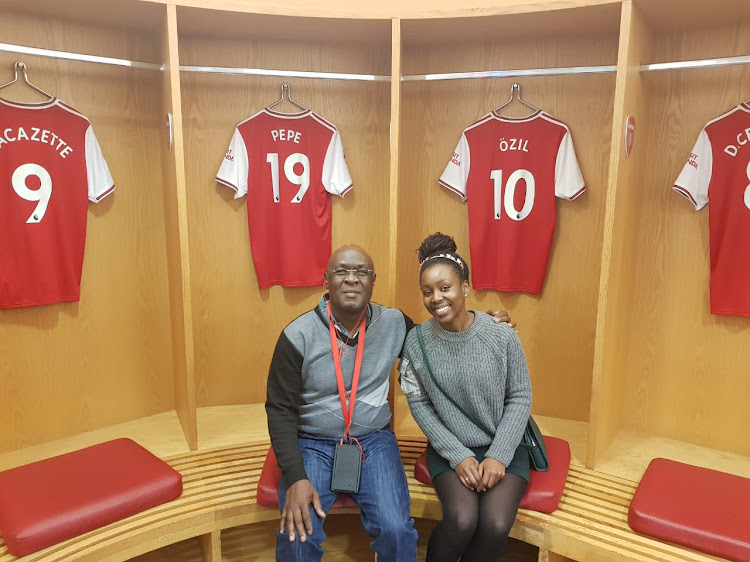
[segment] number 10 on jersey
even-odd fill
[[[516,221],[520,221],[528,217],[533,208],[535,197],[535,179],[532,173],[525,169],[519,169],[510,174],[505,185],[505,192],[503,197],[503,170],[491,170],[490,179],[494,180],[494,219],[499,221],[502,217],[503,207],[508,217]],[[516,187],[519,180],[524,180],[526,184],[526,192],[523,206],[520,211],[515,208],[514,200]]]

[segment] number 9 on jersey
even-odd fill
[[[28,163],[20,166],[12,173],[12,186],[17,195],[23,199],[29,201],[37,201],[38,203],[26,222],[28,224],[35,224],[41,222],[45,215],[52,192],[52,180],[50,175],[44,167],[34,163]],[[35,190],[29,189],[26,183],[29,176],[36,176],[40,182],[40,187]]]

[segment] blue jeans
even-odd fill
[[[361,519],[366,532],[374,539],[370,546],[378,555],[378,562],[411,562],[416,560],[417,544],[417,533],[413,526],[414,521],[410,516],[410,502],[407,483],[396,440],[391,430],[378,430],[358,438],[366,457],[361,468],[359,493],[351,495],[361,509]],[[323,511],[328,513],[339,494],[330,490],[334,451],[339,439],[322,438],[304,434],[299,436],[299,444],[308,478],[318,492]],[[277,562],[320,561],[324,552],[321,544],[327,539],[323,529],[323,521],[311,507],[310,514],[314,531],[302,543],[298,537],[291,543],[285,528],[283,533],[277,531],[276,558]],[[279,484],[279,507],[283,509],[288,488],[282,475]]]

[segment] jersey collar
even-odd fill
[[[499,115],[493,111],[489,114],[495,119],[504,122],[514,123],[518,123],[525,122],[533,120],[537,118],[542,114],[542,110],[540,109],[525,117],[519,118],[515,118]]]

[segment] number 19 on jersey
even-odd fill
[[[288,156],[284,163],[284,174],[287,180],[292,184],[301,186],[294,197],[292,198],[291,203],[300,203],[310,186],[310,172],[309,159],[305,154],[299,153],[293,153]],[[272,184],[274,203],[280,203],[279,153],[267,153],[267,162],[271,165]],[[297,174],[294,170],[295,164],[302,164],[303,169],[301,174]]]

